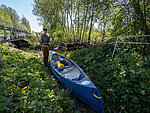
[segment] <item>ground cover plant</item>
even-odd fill
[[[60,87],[60,84],[57,84],[56,80],[51,76],[47,75],[45,67],[41,64],[41,60],[33,55],[26,55],[25,53],[18,51],[17,52],[12,50],[5,46],[0,45],[0,112],[12,112],[10,113],[16,112],[20,113],[21,112],[25,113],[30,112],[34,112],[38,113],[41,112],[46,113],[50,112],[55,113],[64,112],[68,113],[69,112],[73,112],[73,110],[75,106],[74,102],[75,101],[70,98],[70,94],[68,90]]]
[[[133,112],[139,113],[143,112],[148,113],[149,111],[149,105],[148,105],[150,97],[149,96],[150,88],[149,90],[150,82],[149,84],[150,74],[150,55],[147,50],[147,53],[141,51],[145,51],[139,48],[143,46],[138,46],[138,50],[135,46],[134,48],[128,45],[124,45],[122,44],[117,47],[114,58],[111,58],[112,53],[114,45],[106,45],[99,48],[91,48],[78,50],[72,53],[70,57],[70,58],[78,64],[89,76],[89,77],[97,87],[103,98],[104,104],[104,108],[106,113],[108,112],[112,113],[113,112],[120,113],[118,112],[129,113],[135,113]]]

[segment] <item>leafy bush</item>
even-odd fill
[[[99,90],[103,98],[104,102],[105,113],[106,112],[117,112],[117,113],[121,112],[132,113],[137,112],[135,113],[149,112],[149,105],[148,105],[150,97],[149,96],[150,89],[149,89],[150,61],[150,56],[148,53],[147,56],[143,56],[143,54],[139,54],[139,50],[135,48],[130,48],[125,45],[119,45],[117,49],[116,48],[115,56],[112,60],[111,56],[113,51],[114,46],[110,45],[106,45],[99,48],[81,49],[81,50],[73,52],[70,57],[73,60],[84,70]]]
[[[18,52],[13,51],[4,46],[0,46],[0,112],[25,112],[34,112],[38,113],[40,112],[47,113],[52,112],[50,113],[68,112],[72,112],[72,110],[75,106],[74,101],[70,99],[69,95],[69,91],[61,88],[60,87],[52,76],[48,76],[47,74],[44,66],[40,64],[41,61],[37,58],[32,55],[27,55],[23,53],[18,51]]]

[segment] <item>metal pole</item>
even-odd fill
[[[115,51],[118,41],[119,36],[118,35],[116,42],[112,55],[112,59],[113,58]]]

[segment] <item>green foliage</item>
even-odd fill
[[[1,5],[0,8],[0,15],[1,13],[0,18],[2,20],[8,22],[8,23],[6,23],[4,22],[5,27],[9,27],[8,24],[9,23],[9,24],[12,28],[15,27],[15,28],[19,27],[21,29],[25,30],[29,32],[31,32],[31,30],[28,20],[23,16],[21,20],[20,19],[20,18],[15,10],[10,7],[4,6],[6,5]],[[0,34],[2,34],[1,31]],[[0,24],[1,26],[1,21]],[[7,35],[9,34],[8,32]]]
[[[102,38],[105,39],[112,37],[122,36],[139,35],[149,35],[150,33],[150,15],[150,10],[149,5],[150,7],[150,1],[148,0],[118,0],[120,1],[112,0],[107,1],[101,0],[62,0],[64,1],[56,0],[34,0],[34,5],[33,14],[39,17],[40,17],[41,23],[44,27],[48,28],[49,33],[52,34],[57,34],[57,36],[56,40],[54,44],[57,45],[66,45],[66,42],[82,41],[86,41],[91,40],[97,43],[99,43],[97,42],[103,43]],[[150,41],[145,38],[145,42],[149,42]],[[134,39],[131,41],[135,41]],[[98,40],[100,41],[95,41]]]
[[[37,38],[38,37],[34,36],[34,34],[30,35],[29,35],[24,38],[26,39],[34,46],[38,46],[39,43]]]
[[[7,14],[11,20],[11,23],[10,23],[13,28],[13,26],[12,25],[19,25],[19,17],[17,13],[14,9],[11,8],[11,7],[8,7],[2,4],[0,7],[0,9],[2,9],[2,10],[7,12]],[[7,19],[3,21],[6,21],[7,22]],[[4,16],[3,18],[5,18]],[[4,15],[5,16],[5,15]]]
[[[20,112],[26,113],[30,112],[34,112],[39,113],[39,112],[48,113],[55,113],[66,112],[66,113],[70,112],[71,113],[73,108],[75,107],[74,101],[70,99],[69,95],[70,95],[69,91],[61,88],[60,86],[53,77],[54,76],[48,76],[46,72],[45,68],[40,62],[39,58],[37,58],[32,55],[27,55],[21,52],[16,52],[9,49],[5,46],[0,45],[0,112],[9,112],[13,113]]]
[[[105,112],[114,112],[135,113],[133,112],[139,113],[143,112],[148,113],[149,111],[149,105],[148,105],[150,97],[149,96],[150,89],[149,88],[150,82],[149,84],[150,64],[150,55],[148,52],[146,56],[142,54],[140,49],[133,48],[125,45],[118,45],[118,46],[115,53],[115,56],[112,60],[111,56],[113,51],[114,46],[110,45],[106,45],[99,48],[95,48],[83,49],[76,51],[71,54],[70,58],[78,64],[87,74],[99,90],[103,98],[104,104]]]
[[[28,32],[32,32],[31,31],[30,25],[28,20],[23,16],[21,20],[21,24],[25,26],[26,29],[27,27]]]
[[[7,12],[1,9],[0,8],[0,12],[1,16],[0,14],[0,19],[8,22],[11,24],[12,24],[11,18],[10,17]],[[1,22],[0,24],[1,26]],[[4,25],[6,25],[5,23]]]

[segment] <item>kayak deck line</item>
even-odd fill
[[[97,98],[97,99],[101,99],[103,98],[96,96],[93,92],[93,96]]]
[[[84,102],[85,101],[90,104],[91,104],[98,109],[104,110],[98,106],[97,106],[88,100],[83,97],[79,95],[78,94],[78,99],[79,97],[82,101],[84,98]]]

